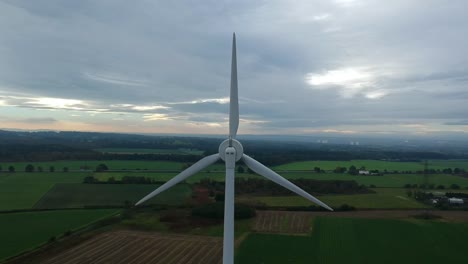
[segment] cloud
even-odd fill
[[[57,122],[58,121],[54,118],[47,117],[43,118],[30,118],[19,120],[21,122],[26,123],[43,124],[48,124]]]
[[[102,74],[90,73],[86,72],[82,74],[85,76],[83,77],[96,81],[101,82],[118,85],[133,86],[145,86],[147,85],[144,81],[140,80],[135,80],[124,77],[120,75],[114,74]]]
[[[330,70],[320,73],[308,73],[305,77],[305,81],[313,88],[318,89],[339,88],[340,92],[343,97],[351,97],[359,93],[364,90],[372,89],[375,85],[375,81],[376,77],[369,71],[364,68],[345,68],[341,69]],[[382,91],[372,91],[365,94],[365,97],[371,99],[379,98],[387,94]]]
[[[24,0],[0,1],[0,106],[4,117],[14,120],[29,118],[43,118],[44,113],[57,121],[52,125],[38,123],[36,127],[102,129],[131,132],[192,131],[196,133],[225,133],[230,79],[231,31],[237,32],[239,90],[242,133],[312,133],[317,130],[392,132],[396,124],[423,124],[427,128],[398,126],[399,131],[430,130],[450,131],[463,129],[467,111],[468,55],[460,51],[467,47],[465,1],[457,0],[442,4],[434,1],[364,1],[358,0],[238,1],[234,2],[214,1],[199,3],[184,0],[160,2],[143,1],[133,2],[82,1],[71,3],[50,0],[48,4]]]

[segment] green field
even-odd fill
[[[317,217],[314,221],[312,234],[308,236],[295,236],[260,234],[250,234],[237,250],[236,263],[361,263],[464,263],[468,262],[468,257],[465,253],[465,244],[468,233],[468,224],[459,224],[414,220],[410,221],[373,219],[360,219],[325,217]]]
[[[114,177],[114,179],[119,180],[123,178],[121,177],[128,176],[141,176],[150,178],[156,181],[168,181],[179,173],[175,172],[146,172],[142,171],[140,172],[105,172],[93,173],[93,176],[101,181],[107,181],[110,177]],[[203,171],[189,177],[186,181],[189,183],[194,183],[198,182],[202,179],[207,178],[218,181],[224,181],[225,175],[225,171],[219,172],[205,172]],[[243,173],[244,174],[236,174],[236,177],[259,177],[255,175]]]
[[[290,172],[284,173],[280,172],[281,175],[289,179],[294,179],[301,178],[321,180],[354,180],[359,183],[367,186],[374,185],[377,187],[401,188],[406,184],[423,184],[423,175],[419,174],[389,174],[382,176],[370,176],[329,173],[316,173],[298,172],[294,173]],[[446,189],[452,184],[457,184],[463,188],[468,187],[468,178],[465,178],[458,176],[443,174],[430,174],[428,178],[429,184],[434,184],[435,186],[444,185]]]
[[[106,164],[109,170],[121,170],[125,169],[132,170],[142,169],[155,170],[181,170],[185,163],[169,161],[152,161],[130,160],[101,160],[103,161],[95,160],[82,161],[70,160],[63,161],[37,162],[12,162],[0,164],[5,168],[11,165],[15,167],[17,171],[23,171],[28,164],[32,164],[36,168],[40,165],[44,171],[49,171],[50,166],[54,166],[56,171],[62,171],[63,168],[66,167],[71,171],[75,171],[80,170],[84,168],[87,170],[94,170],[98,165],[102,163]]]
[[[123,206],[127,200],[131,204],[135,203],[152,191],[156,189],[159,185],[139,184],[57,184],[40,199],[34,207],[37,209],[52,208],[80,208],[92,206]],[[175,205],[186,204],[192,193],[191,187],[186,184],[178,184],[172,188],[149,200],[146,204],[156,204]]]
[[[143,170],[181,170],[185,164],[181,162],[161,161],[145,161],[123,160],[106,160],[100,161],[96,160],[84,161],[69,160],[65,161],[39,162],[2,162],[1,164],[4,170],[11,165],[15,167],[17,171],[23,171],[27,164],[31,164],[36,167],[41,166],[44,171],[48,171],[50,166],[54,166],[56,171],[61,171],[65,166],[72,170],[79,170],[83,168],[87,168],[94,170],[98,164],[103,163],[107,165],[110,170],[121,170],[123,169],[134,170],[138,169]],[[399,171],[420,171],[424,169],[423,163],[419,162],[401,162],[373,160],[352,160],[350,161],[312,161],[294,162],[273,167],[274,170],[283,171],[298,171],[308,170],[313,171],[314,167],[319,167],[323,170],[332,170],[339,166],[349,168],[352,164],[358,168],[362,166],[369,170],[377,169],[381,171],[385,170],[390,171],[398,170]],[[461,168],[468,169],[468,160],[431,160],[429,163],[429,169]],[[209,167],[207,170],[224,170],[224,165],[220,163]],[[167,150],[147,149],[133,149],[144,152],[151,153],[151,151],[160,153]],[[199,153],[195,150],[168,150],[168,154],[172,151],[185,151],[194,154]],[[129,149],[100,149],[103,150],[113,150],[122,153]]]
[[[421,162],[401,162],[391,161],[369,160],[351,160],[349,161],[314,161],[294,162],[274,167],[275,170],[313,170],[315,166],[325,170],[333,170],[337,167],[344,167],[348,168],[353,165],[358,169],[363,166],[368,170],[391,171],[397,170],[400,171],[422,171],[425,165]],[[455,168],[455,167],[468,169],[468,161],[464,160],[432,160],[428,162],[429,169],[436,169]]]
[[[408,198],[405,189],[391,188],[375,188],[376,193],[370,194],[338,195],[330,195],[316,196],[322,201],[334,208],[336,208],[344,204],[350,205],[360,209],[394,209],[398,208],[402,209],[419,208],[425,208],[425,205],[411,198]],[[244,198],[246,200],[250,200],[254,199],[269,206],[278,207],[303,206],[310,206],[315,204],[299,196],[294,195],[292,196],[261,196]]]
[[[184,148],[174,149],[157,149],[135,148],[101,148],[99,149],[95,149],[95,150],[103,153],[122,154],[168,154],[189,155],[202,155],[203,151],[195,149],[188,149]]]
[[[0,231],[2,242],[0,249],[0,261],[5,258],[18,254],[26,250],[32,249],[47,241],[51,236],[59,236],[68,230],[74,230],[102,218],[118,212],[114,209],[103,209],[101,210],[79,210],[57,211],[32,212],[18,213],[0,214]]]
[[[70,173],[4,173],[0,174],[0,211],[4,210],[25,209],[31,209],[37,201],[56,183],[77,183],[82,181],[86,174],[82,173]]]

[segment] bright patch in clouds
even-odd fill
[[[329,13],[325,13],[323,14],[317,15],[312,18],[316,21],[320,21],[327,20],[331,18],[331,15]]]
[[[371,99],[376,99],[385,96],[386,94],[383,90],[371,91],[374,88],[375,78],[374,74],[364,68],[344,68],[342,69],[331,70],[321,73],[310,73],[305,76],[305,82],[314,88],[318,89],[339,88],[340,92],[343,97],[352,97],[366,90],[365,97]]]
[[[352,68],[345,69],[331,70],[321,74],[317,74],[311,73],[306,76],[307,83],[314,86],[329,85],[351,86],[356,87],[362,86],[369,83],[370,78],[370,74],[361,70]]]
[[[229,97],[225,97],[221,98],[212,98],[200,99],[196,99],[191,101],[177,102],[173,102],[167,104],[196,104],[209,103],[228,104],[229,102]]]
[[[386,91],[382,90],[378,90],[376,91],[372,91],[365,94],[365,97],[369,99],[379,99],[387,95],[389,93]]]
[[[155,113],[157,114],[147,114],[143,115],[144,122],[145,121],[158,121],[167,120],[171,120],[172,118],[165,114]]]
[[[84,108],[82,107],[86,105],[85,101],[72,99],[50,98],[39,98],[35,99],[30,99],[32,100],[25,103],[31,105],[35,106],[48,107],[46,108],[62,109],[81,110]]]
[[[171,108],[166,106],[160,105],[142,105],[124,104],[112,104],[111,107],[127,109],[129,109],[142,112],[156,110],[164,109],[168,109]]]

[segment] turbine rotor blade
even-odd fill
[[[333,212],[333,209],[327,205],[311,195],[278,174],[272,170],[268,168],[259,162],[245,154],[243,154],[242,158],[245,164],[251,169],[258,174],[280,185],[313,202]]]
[[[239,124],[239,114],[238,93],[237,70],[236,45],[236,38],[234,33],[233,35],[232,54],[231,75],[230,94],[229,124],[229,138],[235,138],[236,136]]]
[[[183,171],[173,178],[165,183],[149,194],[147,195],[135,204],[137,206],[152,198],[157,195],[173,186],[198,172],[214,163],[220,159],[219,154],[214,154],[203,158],[185,170]]]

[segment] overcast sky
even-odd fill
[[[161,133],[180,133],[227,134],[227,122],[232,32],[236,31],[241,122],[238,133],[261,134],[308,134],[319,132],[334,134],[396,134],[400,133],[429,134],[439,132],[468,133],[468,21],[466,0],[374,1],[363,0],[295,1],[163,1],[85,0],[75,1],[53,0],[36,1],[26,0],[0,0],[0,128]]]

